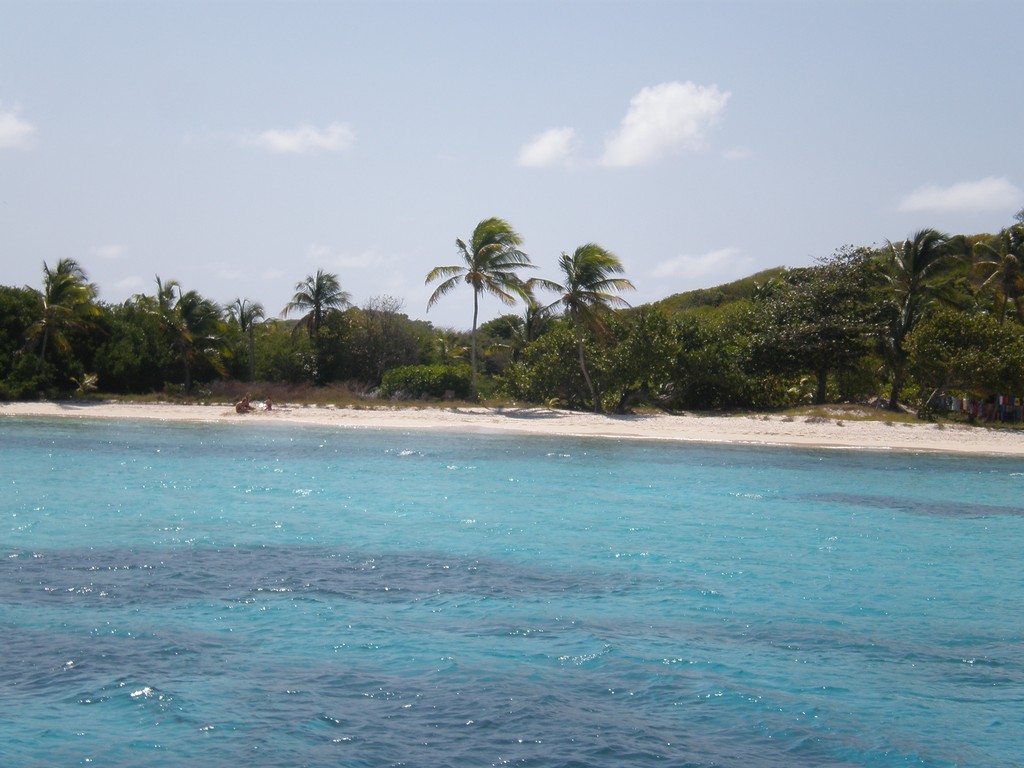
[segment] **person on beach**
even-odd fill
[[[251,411],[252,407],[250,403],[250,399],[248,393],[235,406],[236,413],[247,413]]]

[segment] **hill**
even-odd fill
[[[694,290],[676,294],[652,303],[651,306],[658,307],[671,315],[704,308],[715,308],[732,302],[751,298],[758,286],[782,274],[786,268],[782,267],[774,267],[732,282],[709,288]]]

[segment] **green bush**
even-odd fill
[[[394,368],[384,373],[381,385],[381,395],[389,398],[398,395],[410,398],[431,397],[443,397],[450,392],[457,398],[464,399],[469,396],[471,383],[471,371],[469,366],[419,365]]]

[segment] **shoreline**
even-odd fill
[[[375,406],[363,407],[308,406],[283,404],[270,411],[259,410],[238,415],[231,404],[189,405],[166,403],[125,403],[113,402],[39,401],[0,403],[0,418],[43,417],[233,424],[298,424],[337,428],[404,429],[408,430],[431,429],[457,432],[653,440],[721,444],[984,455],[1024,457],[1024,431],[997,430],[969,426],[868,421],[810,418],[750,414],[728,416],[684,414],[600,415],[543,408],[432,407],[428,408]]]

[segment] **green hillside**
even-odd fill
[[[653,302],[651,306],[659,308],[671,315],[706,308],[714,308],[740,300],[751,299],[758,285],[763,284],[785,272],[786,267],[776,267],[762,271],[741,279],[710,288],[700,289],[675,294],[659,301]]]

